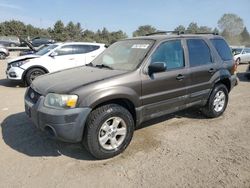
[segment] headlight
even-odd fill
[[[44,105],[48,107],[64,109],[71,108],[75,108],[77,103],[78,97],[77,95],[63,95],[59,94],[49,93],[45,98],[45,100]]]
[[[28,60],[24,60],[26,61],[19,61],[12,63],[11,64],[12,67],[19,67],[28,62]]]

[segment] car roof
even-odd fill
[[[153,40],[160,41],[168,39],[177,38],[198,38],[215,39],[223,39],[223,37],[218,35],[210,34],[179,34],[181,35],[175,34],[155,34],[157,35],[142,36],[130,38],[128,39],[132,39],[147,40],[151,40],[149,39]]]
[[[55,43],[53,44],[60,45],[94,45],[103,46],[106,44],[100,43],[86,42],[57,42],[59,43]]]

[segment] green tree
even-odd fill
[[[199,28],[197,23],[193,22],[191,22],[187,28],[187,33],[193,33],[191,34],[199,32]]]
[[[143,26],[139,26],[137,30],[133,32],[133,35],[134,37],[139,36],[144,36],[148,34],[153,33],[157,31],[156,28],[152,27],[154,26],[149,25],[145,25]]]
[[[57,41],[66,41],[67,39],[67,37],[66,30],[62,21],[60,20],[58,20],[54,25],[53,34],[53,38]]]
[[[244,28],[240,35],[241,37],[241,42],[244,43],[249,43],[250,41],[250,35],[246,27],[244,27]]]
[[[236,36],[240,34],[243,31],[244,27],[244,23],[242,19],[238,15],[229,13],[230,14],[225,14],[220,18],[218,22],[218,26],[221,31],[225,31],[231,36]]]
[[[180,25],[174,29],[174,31],[185,32],[186,30],[185,26],[181,25]]]
[[[200,26],[198,30],[199,33],[212,33],[212,28],[205,26]]]

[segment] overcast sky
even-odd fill
[[[150,24],[160,30],[172,30],[177,26],[181,24],[186,26],[191,22],[196,22],[200,25],[205,25],[211,27],[217,27],[217,22],[224,13],[234,13],[238,15],[243,19],[246,26],[250,31],[250,0],[167,0],[108,0],[104,1],[90,0],[70,0],[72,1],[64,0],[0,0],[0,21],[15,19],[40,27],[44,28],[53,26],[56,21],[60,19],[66,24],[70,21],[81,23],[83,28],[93,30],[101,29],[105,26],[109,31],[121,30],[125,31],[129,35],[141,25]]]

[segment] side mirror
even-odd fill
[[[54,57],[58,55],[58,53],[54,51],[54,53],[53,51],[50,55],[50,57]]]
[[[152,75],[153,73],[162,72],[166,71],[167,68],[164,62],[155,62],[151,64],[150,64],[148,68],[148,71],[149,75]]]

